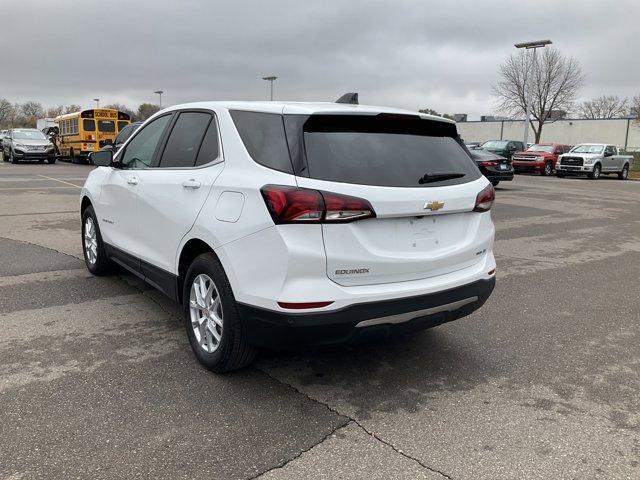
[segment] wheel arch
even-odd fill
[[[83,214],[87,207],[92,206],[93,206],[92,201],[86,193],[82,196],[80,208],[80,213],[81,219]]]
[[[178,302],[182,305],[182,298],[184,279],[189,267],[195,258],[204,253],[211,253],[218,258],[213,249],[207,242],[199,238],[190,238],[183,246],[178,257],[177,268],[177,292]]]

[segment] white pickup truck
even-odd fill
[[[626,180],[630,169],[633,164],[634,160],[633,156],[627,155],[621,155],[617,147],[612,145],[602,144],[579,144],[572,148],[569,152],[559,156],[556,166],[556,173],[558,177],[563,177],[566,175],[586,175],[591,179],[598,179],[601,174],[617,174],[619,179]]]

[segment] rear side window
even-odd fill
[[[281,115],[276,114],[241,111],[230,111],[231,115],[237,130],[248,152],[252,159],[263,166],[288,173],[293,173],[290,157],[285,134],[283,119]]]
[[[172,130],[161,158],[159,168],[193,167],[204,135],[213,117],[209,114],[200,112],[183,112],[179,116]]]
[[[213,117],[209,125],[206,133],[199,150],[195,165],[198,166],[204,165],[213,161],[219,156],[219,143],[217,126],[215,117]]]
[[[309,176],[316,179],[357,184],[396,187],[424,187],[460,184],[479,179],[481,174],[459,142],[455,125],[406,115],[381,115],[376,116],[344,115],[311,115],[303,126],[305,147]],[[433,182],[421,183],[424,175],[458,173],[458,178],[443,179]]]

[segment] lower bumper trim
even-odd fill
[[[335,311],[321,311],[304,313],[275,311],[240,303],[237,305],[249,342],[260,347],[290,350],[299,350],[303,347],[314,347],[353,343],[384,338],[397,334],[408,333],[433,327],[468,315],[482,306],[490,295],[495,285],[495,276],[451,289],[417,296],[354,304]]]

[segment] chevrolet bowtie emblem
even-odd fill
[[[432,211],[436,211],[444,207],[444,202],[434,201],[432,201],[425,204],[423,208],[428,209]]]

